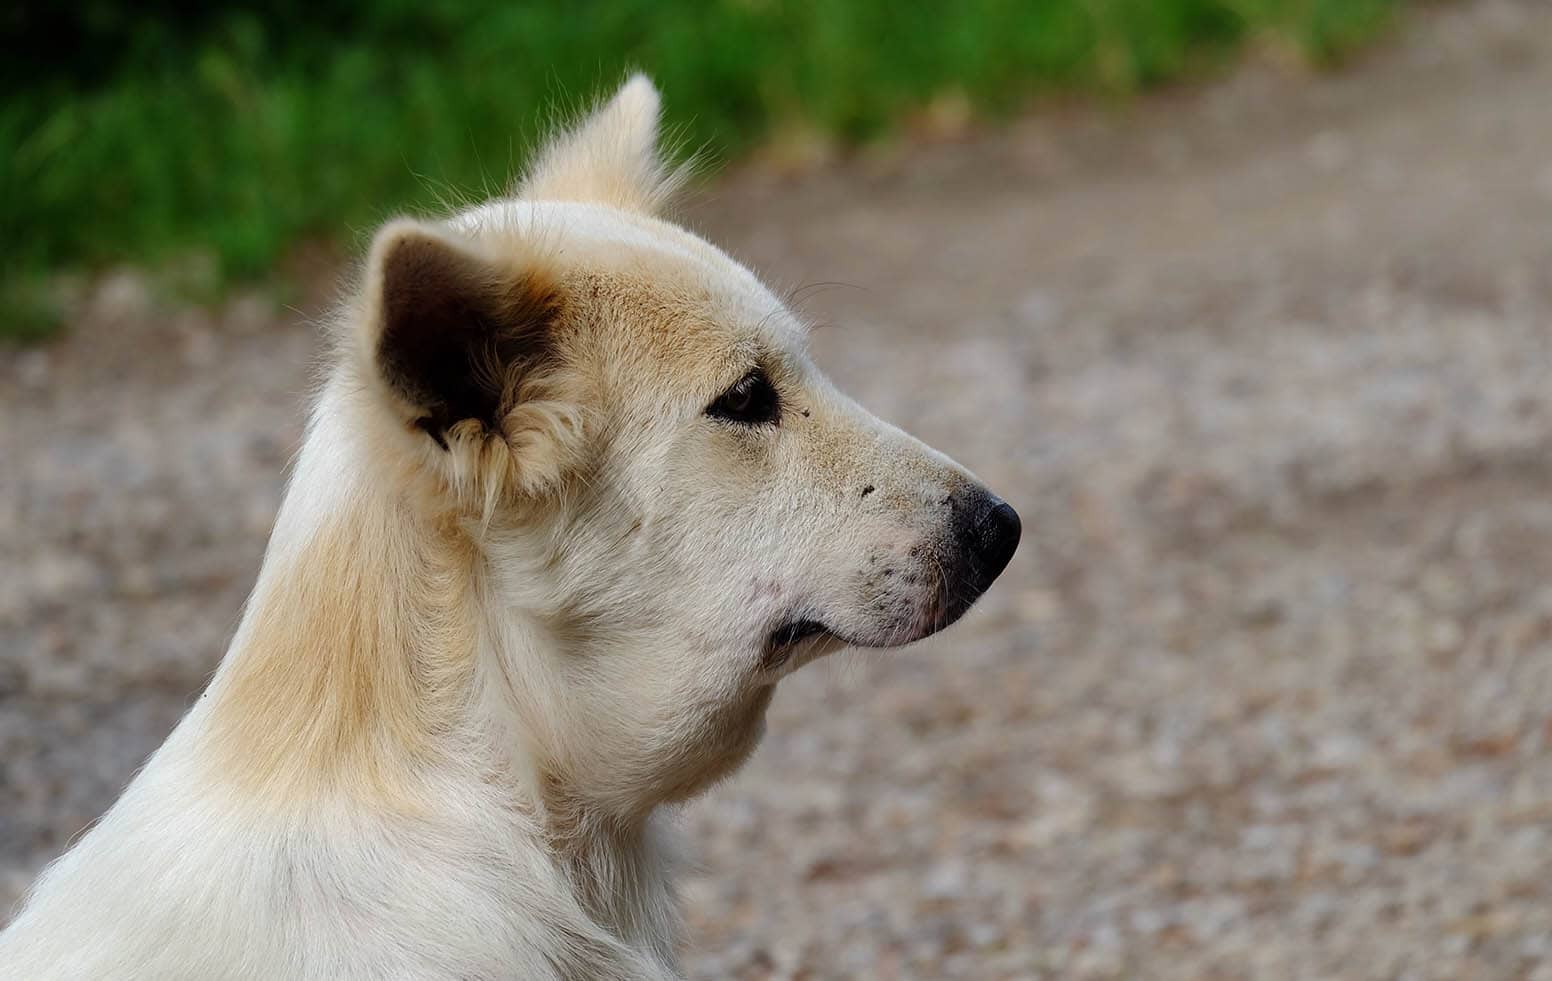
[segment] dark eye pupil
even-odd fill
[[[755,369],[721,395],[706,409],[709,415],[748,425],[770,424],[779,421],[779,399],[775,390],[762,370]]]

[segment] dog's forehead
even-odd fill
[[[578,303],[591,308],[593,323],[606,323],[632,358],[645,358],[667,375],[695,387],[726,383],[724,378],[766,358],[806,359],[806,328],[753,273],[707,241],[669,222],[600,205],[566,202],[506,200],[488,203],[459,215],[452,223],[457,230],[499,253],[508,243],[530,252],[534,246],[557,265],[562,278],[577,285]]]
[[[786,310],[785,305],[748,269],[710,243],[679,226],[663,220],[602,205],[568,202],[502,200],[489,202],[458,215],[451,223],[457,230],[499,251],[504,240],[537,246],[567,273],[643,280],[658,284],[663,293],[714,308],[735,321],[747,320],[776,332],[803,328]]]

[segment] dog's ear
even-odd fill
[[[369,356],[379,377],[414,413],[414,422],[445,449],[450,428],[471,419],[488,431],[498,433],[517,399],[524,377],[542,369],[551,354],[552,328],[560,310],[560,294],[539,269],[512,268],[491,259],[449,230],[401,219],[384,226],[375,239],[368,262]]]
[[[558,135],[542,150],[519,185],[518,196],[535,200],[562,200],[601,203],[649,214],[658,211],[682,181],[684,170],[666,168],[657,149],[660,96],[650,80],[639,74],[632,76],[609,101],[575,127]]]

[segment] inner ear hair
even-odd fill
[[[373,250],[378,292],[378,331],[374,354],[377,369],[391,390],[411,405],[417,414],[413,422],[446,449],[448,431],[461,421],[475,420],[489,432],[498,432],[523,375],[540,366],[551,354],[551,329],[561,306],[558,292],[543,271],[504,268],[446,233],[411,222],[398,222],[383,229]]]

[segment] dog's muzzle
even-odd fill
[[[794,612],[769,633],[760,665],[767,670],[788,666],[796,652],[805,651],[810,655],[840,646],[893,647],[920,640],[956,622],[1004,571],[1017,548],[1021,534],[1021,521],[1011,505],[979,487],[955,493],[948,501],[951,509],[945,537],[937,552],[942,578],[928,601],[918,604],[909,620],[844,634],[836,632],[826,621],[806,612]]]

